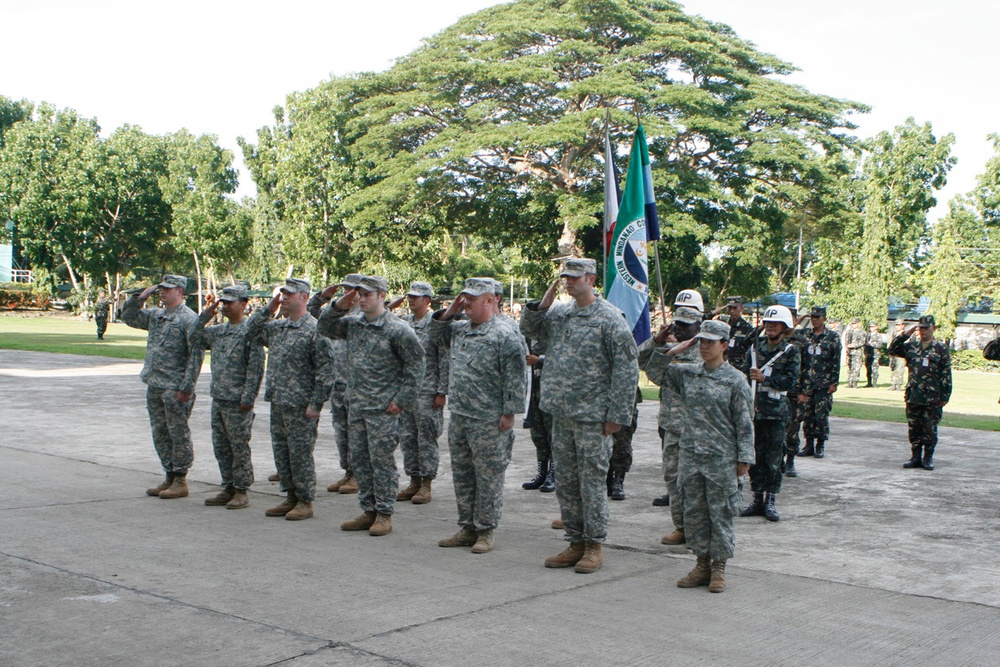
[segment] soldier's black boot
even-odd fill
[[[537,463],[537,474],[530,480],[522,484],[522,488],[528,490],[538,490],[545,482],[548,471],[549,462],[546,460],[539,460]]]
[[[765,499],[763,513],[765,517],[768,521],[776,522],[780,520],[780,517],[775,508],[776,494],[774,493],[765,493]]]
[[[921,456],[922,447],[919,446],[915,447],[911,447],[911,457],[907,462],[903,464],[903,468],[908,469],[918,469],[923,467]]]
[[[764,492],[754,492],[754,500],[744,508],[740,514],[741,517],[749,517],[753,516],[764,515],[765,509]]]
[[[799,454],[800,457],[809,457],[814,456],[815,452],[812,438],[807,438],[805,447],[801,451]]]
[[[669,506],[669,493],[664,495],[655,497],[652,502],[652,506],[662,507]]]
[[[925,446],[924,449],[922,461],[922,466],[924,470],[934,470],[933,458],[935,446]]]
[[[825,440],[821,439],[817,439],[816,441],[814,453],[815,458],[823,458],[825,455]]]
[[[554,461],[550,463],[543,485],[539,489],[541,492],[548,493],[554,492],[555,488],[555,483],[554,476],[555,466]]]
[[[616,501],[620,501],[625,499],[623,487],[625,472],[615,472],[612,476],[610,498]]]
[[[785,464],[785,470],[784,474],[789,477],[797,477],[797,472],[794,465],[795,454],[787,454]]]

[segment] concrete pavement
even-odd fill
[[[592,575],[543,568],[542,560],[564,548],[560,533],[547,527],[559,511],[554,495],[519,489],[534,468],[531,439],[520,429],[506,484],[504,518],[493,553],[477,556],[464,549],[440,549],[435,542],[456,529],[446,443],[442,436],[442,468],[430,505],[398,504],[392,534],[382,539],[339,531],[339,523],[358,514],[356,497],[319,493],[314,519],[297,523],[263,517],[263,510],[277,501],[277,488],[265,480],[271,471],[267,405],[259,402],[254,443],[257,480],[247,511],[204,507],[202,500],[217,491],[218,472],[211,451],[207,367],[191,421],[197,445],[189,498],[166,502],[143,493],[161,477],[149,434],[138,364],[105,358],[0,351],[0,665],[290,665],[461,665],[484,660],[496,665],[569,664],[993,665],[1000,650],[1000,504],[996,503],[998,434],[943,428],[934,472],[902,470],[908,454],[904,425],[834,419],[827,459],[801,459],[798,479],[786,480],[778,505],[783,521],[737,520],[737,554],[728,567],[729,589],[721,596],[674,586],[694,561],[686,549],[659,545],[659,536],[671,530],[668,511],[649,504],[662,491],[654,403],[641,404],[633,470],[626,479],[627,501],[613,503],[605,568]],[[329,417],[324,414],[316,454],[320,488],[339,476]]]

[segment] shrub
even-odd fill
[[[951,352],[952,366],[953,370],[970,370],[995,373],[1000,372],[1000,362],[988,360],[983,357],[981,350],[957,350]]]
[[[0,283],[0,309],[7,310],[32,309],[48,309],[50,305],[50,299],[47,293],[37,290],[34,284],[26,283]]]

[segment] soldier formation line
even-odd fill
[[[543,561],[545,566],[590,574],[603,566],[611,500],[624,500],[624,480],[631,464],[640,368],[661,389],[658,420],[666,494],[653,504],[669,506],[674,530],[661,538],[664,545],[687,545],[697,558],[695,568],[676,583],[683,588],[706,586],[712,593],[726,590],[725,564],[734,554],[736,516],[781,520],[776,506],[784,476],[796,477],[796,456],[824,457],[829,436],[829,414],[840,376],[841,337],[826,327],[826,309],[816,306],[799,319],[783,306],[769,306],[756,329],[743,318],[740,297],[706,314],[701,294],[693,289],[678,293],[671,322],[638,347],[621,312],[595,292],[596,261],[570,258],[540,301],[527,304],[518,322],[502,312],[503,286],[491,278],[470,278],[448,308],[432,311],[433,287],[415,281],[407,294],[387,303],[387,281],[383,277],[353,274],[313,295],[308,281],[289,277],[265,306],[247,317],[248,292],[241,284],[227,287],[197,315],[184,304],[188,279],[174,274],[128,298],[121,317],[127,325],[149,331],[143,372],[153,443],[166,478],[146,493],[168,500],[189,496],[186,476],[195,455],[188,425],[204,353],[211,350],[211,436],[223,489],[204,504],[246,509],[254,477],[250,446],[256,401],[263,380],[270,409],[270,437],[282,502],[264,514],[296,521],[311,518],[316,491],[314,451],[322,408],[329,401],[343,478],[326,487],[329,492],[357,493],[361,514],[340,527],[381,537],[391,532],[396,502],[430,503],[446,404],[450,414],[448,438],[459,531],[437,543],[442,547],[469,547],[475,555],[491,552],[502,514],[504,477],[511,459],[516,416],[522,413],[537,454],[537,474],[521,487],[556,493],[561,514],[552,527],[563,530],[569,547]],[[952,389],[949,348],[935,339],[932,315],[907,328],[899,321],[890,344],[893,389],[902,388],[902,366],[910,369],[905,398],[912,455],[903,467],[932,470],[939,421]],[[851,387],[857,385],[863,360],[870,385],[877,380],[881,336],[874,325],[865,333],[856,319],[845,337]],[[394,453],[399,446],[409,483],[401,489]],[[753,500],[743,508],[741,480],[748,472]],[[105,300],[97,331],[103,339],[108,314]],[[410,313],[400,318],[392,312],[406,300]],[[163,307],[143,307],[156,291]],[[555,300],[561,283],[570,300]]]

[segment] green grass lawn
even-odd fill
[[[0,349],[8,349],[110,357],[128,359],[144,359],[147,332],[128,327],[120,322],[110,323],[103,341],[96,339],[96,323],[68,317],[32,314],[5,314],[0,315]]]

